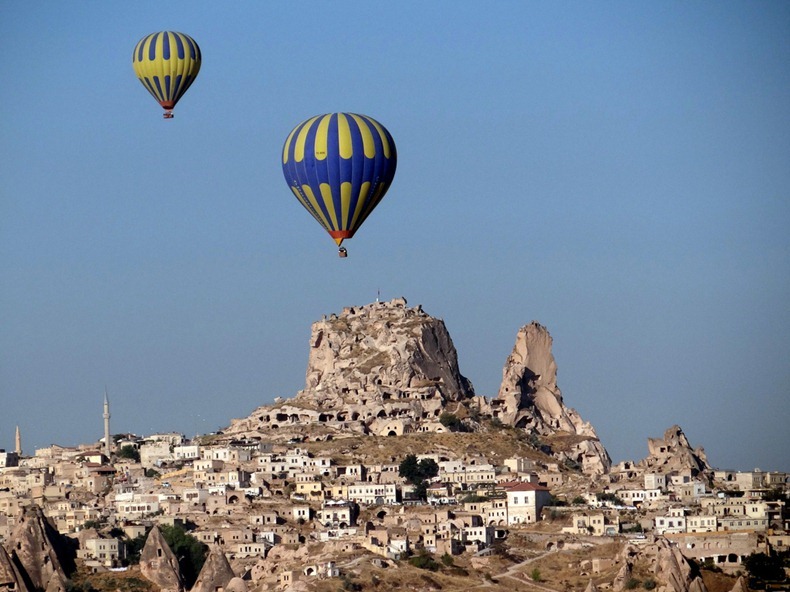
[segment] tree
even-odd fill
[[[399,466],[399,476],[406,478],[411,483],[416,485],[419,481],[426,480],[435,477],[439,471],[439,465],[432,459],[428,458],[418,461],[415,454],[411,454],[406,456]]]
[[[782,558],[776,555],[768,555],[764,553],[752,553],[742,563],[749,573],[751,578],[760,581],[775,581],[779,582],[784,581],[786,577]]]
[[[135,447],[131,445],[124,445],[118,452],[118,457],[128,459],[140,463],[140,455],[139,450]]]
[[[428,484],[427,480],[434,477],[438,474],[439,468],[438,464],[432,459],[428,458],[418,461],[415,454],[411,454],[406,456],[399,466],[399,476],[404,478],[413,485],[415,494],[419,499],[423,500],[427,499],[427,492]]]
[[[466,432],[466,427],[460,419],[454,414],[447,412],[443,412],[440,416],[439,420],[442,425],[447,428],[452,432]]]
[[[196,581],[208,553],[208,547],[189,534],[180,525],[168,526],[161,526],[162,535],[170,548],[178,559],[180,569],[186,589],[190,589]]]

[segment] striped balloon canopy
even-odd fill
[[[194,81],[200,69],[202,60],[200,48],[194,40],[186,34],[169,31],[148,34],[138,42],[133,52],[132,63],[135,73],[143,85],[165,110],[164,118],[172,118],[172,110]]]
[[[384,197],[394,177],[397,159],[395,144],[391,135],[380,123],[368,116],[350,113],[332,113],[313,117],[297,125],[288,136],[283,147],[282,162],[284,176],[296,198],[324,228],[340,247],[344,239],[350,239]]]

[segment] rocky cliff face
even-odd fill
[[[598,474],[607,472],[611,465],[611,459],[598,438],[592,425],[584,421],[574,409],[565,406],[560,390],[557,385],[557,366],[552,351],[552,339],[546,328],[534,321],[519,330],[514,347],[503,368],[503,378],[498,395],[491,403],[491,413],[505,424],[524,429],[539,436],[568,435],[570,444],[565,450],[556,451],[560,457],[580,464],[585,473]]]
[[[707,462],[706,456],[703,448],[692,448],[687,438],[679,426],[675,425],[666,430],[663,439],[657,438],[648,438],[648,448],[649,456],[639,462],[638,466],[646,471],[668,474],[674,471],[680,472],[689,471],[693,477],[713,470]]]
[[[22,575],[4,548],[0,544],[0,590],[4,590],[18,592],[29,592]]]
[[[147,537],[146,542],[141,552],[140,563],[140,569],[143,576],[158,586],[162,592],[181,592],[183,589],[178,561],[157,526],[154,526]]]
[[[405,299],[397,299],[387,303],[379,302],[365,306],[347,308],[339,315],[333,315],[313,324],[304,396],[312,396],[353,394],[437,390],[445,401],[466,400],[474,394],[471,385],[459,372],[456,351],[443,321],[429,316],[419,307],[409,308]]]
[[[19,567],[19,572],[26,576],[31,586],[35,589],[52,591],[65,590],[66,584],[66,577],[63,565],[69,559],[64,556],[63,544],[59,534],[47,521],[40,507],[34,505],[26,510],[8,541],[7,548],[12,558]]]
[[[221,547],[215,546],[211,550],[193,587],[191,588],[190,592],[214,592],[218,590],[226,590],[230,582],[236,577]]]
[[[536,322],[519,330],[514,348],[505,365],[500,393],[492,402],[474,395],[472,385],[460,372],[455,348],[443,321],[430,316],[419,307],[408,307],[405,298],[358,307],[350,307],[312,324],[305,388],[292,399],[276,401],[274,405],[260,407],[247,418],[233,421],[225,434],[272,438],[275,433],[282,439],[303,435],[305,426],[311,426],[310,437],[317,438],[352,433],[389,436],[415,432],[447,431],[439,420],[443,412],[457,413],[459,417],[467,417],[466,404],[505,423],[539,436],[552,437],[551,451],[558,460],[576,463],[589,475],[608,472],[611,462],[593,427],[565,404],[556,382],[557,367],[551,350],[552,340],[547,330]]]
[[[259,408],[247,419],[233,421],[227,433],[282,432],[305,425],[322,426],[328,431],[381,435],[401,435],[421,428],[428,431],[443,429],[438,419],[447,404],[467,400],[474,396],[473,386],[459,371],[456,351],[443,321],[430,316],[419,307],[409,307],[403,298],[356,307],[350,307],[314,323],[311,331],[305,389],[297,394],[295,398]]]

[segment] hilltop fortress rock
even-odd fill
[[[438,418],[449,405],[470,399],[475,395],[472,385],[459,371],[456,351],[443,321],[430,316],[419,307],[409,308],[404,298],[378,302],[359,307],[348,307],[339,315],[333,314],[312,325],[305,388],[292,399],[259,408],[246,420],[234,420],[227,433],[279,430],[306,424],[320,425],[332,431],[380,435],[396,435],[416,431],[445,431]]]
[[[571,461],[590,474],[606,473],[611,462],[593,427],[565,405],[556,383],[556,364],[551,351],[552,340],[547,330],[535,322],[519,330],[515,346],[504,367],[502,384],[498,396],[492,401],[476,396],[471,383],[460,372],[455,348],[443,321],[426,314],[420,306],[408,307],[405,299],[346,308],[313,324],[310,337],[305,389],[289,400],[276,399],[274,405],[258,407],[248,418],[234,420],[224,434],[271,438],[275,433],[281,438],[304,436],[304,427],[310,425],[310,438],[335,437],[344,434],[368,434],[380,436],[395,436],[413,432],[447,432],[440,420],[442,413],[451,413],[465,419],[471,408],[539,436],[553,436],[552,452],[560,461]]]
[[[539,436],[565,435],[570,444],[559,452],[559,456],[579,464],[585,473],[600,474],[608,472],[611,465],[611,459],[598,438],[592,425],[584,421],[574,409],[565,406],[560,390],[557,385],[557,367],[552,351],[552,339],[547,329],[534,321],[519,330],[514,347],[503,368],[503,378],[498,395],[491,403],[491,413],[505,424],[524,429]]]

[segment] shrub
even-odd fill
[[[448,567],[453,566],[454,562],[453,558],[450,554],[446,553],[441,557],[441,560],[442,564]]]
[[[651,579],[647,579],[642,585],[645,590],[653,590],[656,586],[657,585],[655,581]]]
[[[541,574],[539,569],[538,568],[534,568],[531,573],[530,576],[532,580],[536,582],[540,582],[541,580]]]
[[[421,569],[426,569],[430,571],[437,571],[440,567],[439,563],[435,561],[431,555],[427,552],[423,552],[418,555],[414,556],[409,559],[409,563],[414,566]]]
[[[625,589],[630,590],[632,590],[638,587],[641,583],[640,581],[634,578],[630,578],[625,584]]]

